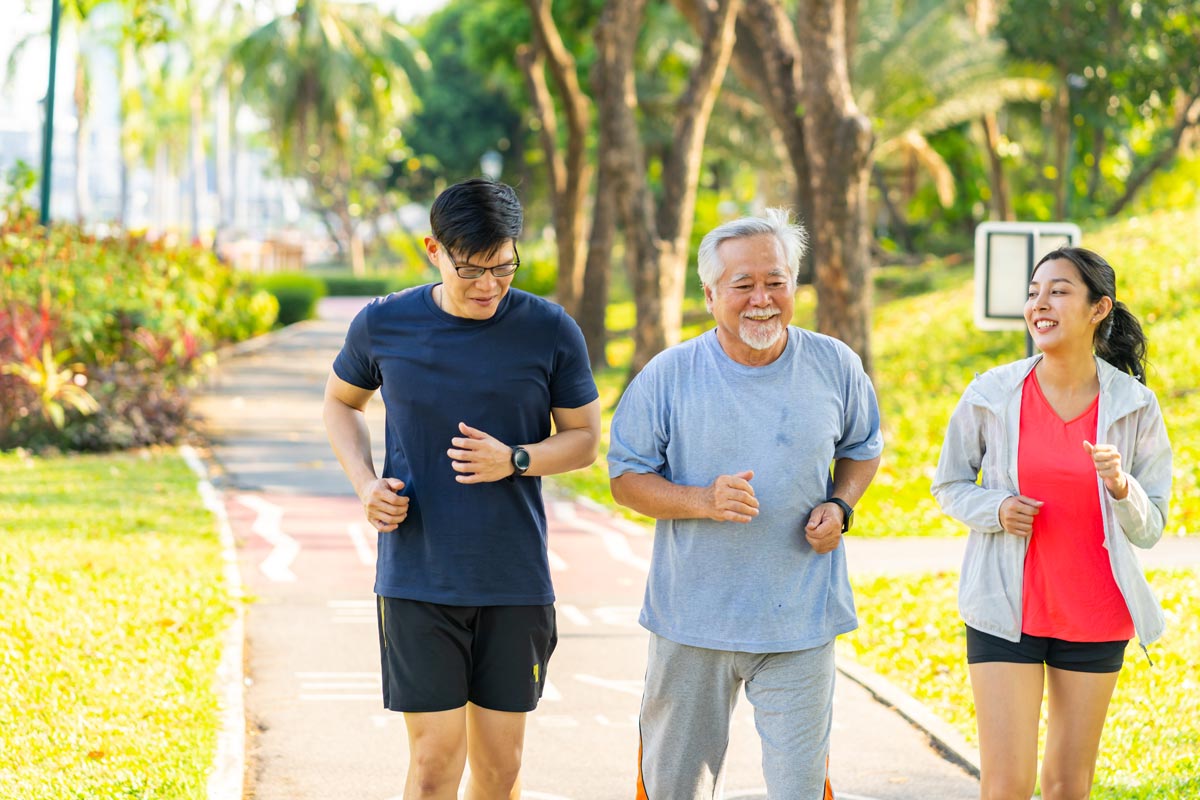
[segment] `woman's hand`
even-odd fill
[[[1125,498],[1128,494],[1128,479],[1121,466],[1121,456],[1115,446],[1108,444],[1093,444],[1085,440],[1082,444],[1085,450],[1091,457],[1097,473],[1103,481],[1110,495],[1115,499],[1120,500]]]
[[[999,519],[1002,527],[1006,532],[1027,538],[1032,532],[1033,519],[1038,514],[1043,502],[1021,495],[1007,497],[1002,503],[999,510]]]

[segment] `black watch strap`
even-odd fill
[[[851,528],[854,510],[847,502],[837,497],[829,497],[824,502],[829,503],[833,503],[837,505],[842,509],[844,517],[843,521],[842,532],[845,533]]]

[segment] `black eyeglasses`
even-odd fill
[[[512,262],[489,267],[485,267],[469,264],[460,264],[456,262],[447,249],[442,248],[459,278],[470,280],[481,278],[485,272],[490,271],[494,277],[498,278],[510,276],[516,272],[521,264],[515,241],[513,244],[514,258]]]

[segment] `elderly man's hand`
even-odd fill
[[[748,523],[758,514],[759,504],[749,480],[753,479],[754,471],[745,471],[732,475],[719,475],[708,488],[709,517],[714,520]]]
[[[833,503],[823,503],[815,507],[805,528],[805,538],[818,554],[828,553],[836,549],[842,537],[842,529],[844,521],[841,507]]]

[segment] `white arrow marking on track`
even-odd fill
[[[278,582],[290,582],[298,580],[290,567],[301,549],[297,541],[283,532],[281,526],[283,511],[281,507],[253,495],[238,495],[237,500],[244,506],[256,511],[258,515],[252,526],[252,532],[257,534],[273,546],[271,553],[260,565],[260,569],[270,580]]]
[[[568,620],[577,625],[582,626],[586,626],[591,625],[591,621],[584,612],[580,610],[577,606],[570,604],[559,604],[557,608]]]
[[[564,524],[595,535],[599,536],[612,558],[633,567],[643,573],[649,572],[649,560],[635,554],[629,544],[625,535],[610,527],[581,518],[576,512],[573,503],[565,501],[554,502],[555,517]]]
[[[354,546],[356,552],[361,562],[368,566],[374,566],[376,561],[375,551],[368,542],[368,538],[366,533],[367,529],[365,523],[350,523],[347,527],[347,532]]]

